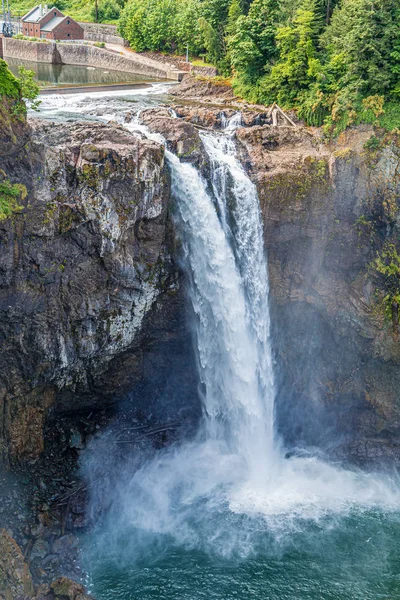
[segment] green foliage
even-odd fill
[[[233,75],[233,86],[236,93],[251,101],[270,104],[276,102],[288,109],[296,109],[300,118],[315,126],[324,125],[326,134],[337,135],[350,125],[365,122],[392,130],[400,128],[400,0],[286,0],[128,0],[120,19],[120,33],[130,41],[132,47],[138,51],[151,50],[183,52],[188,42],[191,54],[201,56],[218,67],[223,76]]]
[[[392,321],[395,316],[398,321],[398,308],[400,305],[400,256],[395,245],[387,243],[373,262],[373,266],[377,275],[381,281],[384,296],[383,303],[386,317]]]
[[[47,43],[51,43],[50,40],[46,40],[48,39],[26,36],[20,33],[14,35],[14,39],[19,39],[32,42]]]
[[[279,27],[276,34],[276,38],[280,55],[278,62],[272,68],[270,72],[264,79],[261,85],[263,100],[268,103],[276,101],[284,107],[289,108],[297,103],[301,104],[305,101],[310,106],[310,94],[318,84],[322,68],[318,58],[316,44],[321,26],[320,17],[316,9],[315,0],[305,0],[296,13],[292,24]]]
[[[365,142],[363,147],[367,150],[376,150],[380,148],[381,142],[379,138],[378,138],[374,135],[373,135]]]
[[[235,76],[235,86],[237,90],[256,87],[257,82],[267,66],[277,57],[278,53],[276,39],[277,27],[279,12],[279,2],[275,0],[254,0],[250,6],[248,14],[240,16],[236,21],[235,26],[230,37],[227,41],[231,63]]]
[[[121,5],[115,0],[99,0],[97,8],[97,21],[101,23],[106,22],[106,23],[115,21],[119,19],[121,11]],[[96,8],[94,2],[91,11],[91,17],[93,21],[96,21]]]
[[[21,95],[21,84],[15,76],[11,72],[8,68],[6,62],[2,59],[0,59],[0,96],[2,96],[18,100]]]
[[[21,211],[24,207],[19,205],[19,201],[25,199],[27,192],[26,188],[21,184],[11,184],[9,180],[6,177],[5,171],[0,170],[0,221],[7,219],[15,213]]]
[[[184,52],[188,43],[190,52],[197,53],[203,49],[204,45],[199,21],[200,15],[199,10],[200,2],[193,0],[186,1],[182,0],[131,0],[126,6],[121,15],[119,23],[119,31],[122,36],[129,41],[132,48],[139,52],[147,50],[170,52]]]
[[[37,110],[41,102],[37,99],[38,97],[40,88],[34,78],[35,76],[35,72],[31,70],[27,69],[23,66],[20,66],[18,70],[19,74],[19,79],[21,90],[22,97],[25,101],[26,105],[33,110]]]
[[[55,6],[65,14],[67,14],[77,21],[94,21],[94,0],[57,0],[49,5],[49,8]],[[18,15],[23,15],[35,5],[31,0],[13,0],[11,8],[12,12]],[[112,23],[116,23],[119,18],[107,18],[107,10],[99,15],[103,22]],[[123,8],[126,0],[112,0]],[[102,2],[102,0],[99,0],[99,9]]]

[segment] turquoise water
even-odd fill
[[[98,600],[204,600],[208,599],[241,600],[249,599],[270,600],[367,600],[383,599],[392,600],[400,598],[400,515],[374,511],[353,514],[335,521],[327,517],[323,523],[317,524],[298,523],[299,532],[277,538],[269,533],[262,520],[236,519],[232,523],[232,516],[225,515],[227,529],[233,527],[242,530],[242,540],[251,540],[253,555],[243,559],[235,557],[225,559],[211,553],[176,546],[169,538],[143,539],[137,532],[127,530],[119,540],[121,545],[114,562],[112,555],[112,545],[108,546],[106,538],[97,541],[97,554],[92,554],[92,591]]]

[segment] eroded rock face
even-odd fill
[[[162,419],[168,419],[174,411],[180,415],[196,402],[196,379],[181,276],[171,260],[175,245],[173,229],[168,214],[170,191],[162,144],[135,137],[116,125],[76,124],[72,126],[37,123],[32,134],[25,124],[17,162],[9,144],[1,161],[7,173],[29,190],[24,211],[0,223],[0,338],[4,349],[0,356],[0,443],[4,454],[18,460],[37,457],[43,447],[42,427],[47,415],[97,406],[125,396],[136,406],[160,413]],[[244,165],[258,186],[269,258],[274,349],[277,357],[278,425],[288,444],[315,444],[335,454],[361,460],[396,458],[400,455],[400,354],[398,333],[385,319],[377,301],[382,289],[370,265],[385,243],[399,243],[399,151],[395,138],[382,139],[379,149],[367,149],[373,130],[367,127],[352,130],[333,145],[324,145],[319,133],[312,129],[258,126],[263,113],[243,111],[246,127],[238,130],[236,136]],[[207,167],[199,133],[194,125],[220,127],[221,108],[184,106],[176,107],[179,119],[173,119],[168,107],[144,111],[141,116],[151,131],[161,133],[170,149],[186,160],[196,162],[206,177]],[[236,109],[225,107],[226,118]]]
[[[332,146],[323,145],[317,133],[304,129],[254,127],[238,130],[237,138],[243,150],[243,160],[255,180],[259,191],[269,260],[274,350],[277,356],[277,413],[280,429],[288,443],[316,445],[340,456],[362,461],[398,459],[400,454],[400,340],[390,321],[385,321],[381,301],[384,291],[373,267],[373,261],[386,242],[398,245],[400,213],[398,169],[400,154],[396,139],[382,139],[380,149],[368,150],[368,141],[374,131],[368,127],[351,130]]]
[[[15,600],[19,598],[23,599],[32,597],[34,593],[33,583],[29,569],[25,561],[21,550],[15,541],[5,529],[0,530],[0,600]]]
[[[141,113],[141,119],[149,128],[151,132],[160,134],[166,140],[167,148],[179,157],[182,161],[198,162],[202,156],[202,144],[197,130],[189,123],[172,117],[168,109],[165,108],[147,109]]]
[[[142,328],[145,317],[161,293],[178,291],[176,271],[171,265],[170,252],[172,246],[170,226],[167,222],[169,195],[169,182],[162,145],[135,137],[119,127],[89,124],[59,125],[36,122],[25,151],[20,152],[18,162],[12,157],[3,157],[2,163],[10,179],[24,184],[28,191],[24,211],[0,223],[0,337],[2,344],[0,359],[0,446],[4,459],[22,460],[36,458],[43,449],[43,424],[49,409],[73,411],[96,406],[126,392],[123,380],[117,381],[108,373],[114,387],[97,385],[102,373],[109,372],[110,362],[129,350]],[[141,376],[141,352],[135,356],[137,371],[126,380],[127,385]]]

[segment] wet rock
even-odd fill
[[[152,109],[146,110],[141,113],[141,121],[147,125],[152,132],[160,133],[166,140],[168,149],[178,156],[182,160],[193,162],[198,162],[202,157],[202,144],[197,130],[189,123],[171,117],[167,109],[159,108],[161,109]]]
[[[48,541],[43,538],[38,538],[34,543],[32,547],[32,549],[30,553],[30,559],[31,561],[36,558],[43,559],[50,551],[50,547]]]
[[[33,593],[33,585],[31,576],[28,566],[25,562],[22,552],[15,540],[10,536],[8,532],[3,529],[0,532],[0,598],[4,598],[4,600],[14,600],[18,598],[32,597]]]
[[[63,577],[51,583],[50,587],[53,594],[55,600],[90,600],[91,596],[85,595],[85,588],[81,585],[65,577]]]
[[[50,586],[47,584],[42,584],[37,587],[35,594],[34,600],[52,600],[52,592]]]
[[[71,552],[76,553],[79,546],[79,540],[74,534],[68,534],[61,537],[54,541],[52,549],[54,553],[63,555]]]

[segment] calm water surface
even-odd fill
[[[150,82],[155,80],[138,75],[121,71],[114,71],[101,68],[97,68],[71,65],[56,65],[27,61],[22,61],[18,59],[7,58],[7,62],[10,69],[15,75],[18,75],[18,68],[22,65],[26,68],[33,70],[36,74],[36,79],[40,85],[47,86],[90,85],[94,85],[122,83],[133,83]]]

